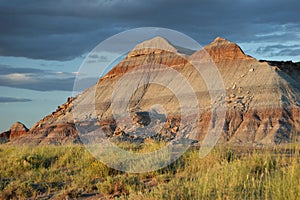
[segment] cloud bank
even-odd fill
[[[27,0],[25,6],[22,0],[11,1],[3,0],[0,3],[0,21],[1,25],[0,34],[0,55],[9,56],[21,56],[35,59],[58,60],[69,60],[79,56],[89,51],[100,42],[112,35],[131,28],[151,26],[170,28],[180,31],[192,37],[203,45],[208,43],[217,36],[221,36],[236,42],[246,43],[268,41],[275,44],[290,43],[300,43],[299,0],[269,0],[263,1],[253,0],[249,1],[231,0],[227,1],[221,0],[182,0],[178,1],[168,0],[158,0],[148,1],[144,0],[112,1],[101,0],[81,1],[66,0],[62,1],[47,1]],[[285,50],[279,53],[292,56],[299,53],[299,48],[295,50]],[[260,48],[259,51],[268,52],[267,48]]]
[[[32,101],[31,99],[21,98],[6,97],[1,97],[0,95],[0,103],[6,103],[21,102],[28,102]]]
[[[7,66],[0,65],[0,85],[8,87],[17,88],[27,89],[39,91],[73,91],[74,80],[77,73],[61,72],[57,72],[48,70],[44,70],[29,68],[15,68]],[[98,78],[89,77],[88,79],[84,78],[81,79],[81,84],[83,88],[81,89],[85,89],[91,86],[97,82]]]

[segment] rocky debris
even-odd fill
[[[67,100],[67,102],[57,107],[56,111],[56,113],[62,111],[62,112],[65,111],[71,111],[71,109],[73,105],[72,103],[73,99],[72,97],[68,97]],[[53,113],[54,115],[55,113],[55,112]]]
[[[242,87],[238,87],[238,92],[239,94],[242,93]]]
[[[132,126],[127,127],[123,127],[117,126],[113,132],[107,137],[114,140],[121,141],[139,142],[140,143],[146,140],[163,141],[170,141],[174,139],[178,135],[179,131],[179,127],[180,119],[176,117],[171,117],[167,119],[160,116],[156,118],[151,119],[156,122],[152,123],[147,121],[147,125],[134,122]],[[147,120],[149,120],[149,112],[145,111],[139,111],[137,116],[142,116],[142,120],[146,115]],[[181,133],[186,132],[182,128]]]
[[[101,130],[105,135],[107,137],[112,137],[117,128],[115,120],[111,118],[112,119],[104,119],[100,121],[97,122]]]
[[[236,89],[237,85],[236,87],[236,83],[235,82],[232,86],[232,90]]]
[[[147,126],[151,123],[151,120],[149,112],[135,112],[133,116],[133,122],[137,125],[142,127]]]

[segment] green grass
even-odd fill
[[[74,198],[95,195],[99,198],[108,199],[112,198],[129,199],[300,199],[300,159],[297,147],[292,147],[291,155],[282,154],[282,150],[258,151],[241,151],[225,148],[215,148],[206,158],[200,159],[196,149],[189,150],[178,160],[169,166],[154,172],[139,174],[130,174],[111,169],[91,156],[85,148],[79,145],[63,146],[51,146],[31,147],[11,146],[1,145],[0,150],[0,199],[24,199],[28,198],[59,199],[67,197]],[[144,152],[148,149],[157,149],[160,145],[148,143],[145,147],[137,147],[131,146],[127,149]]]

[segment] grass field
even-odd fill
[[[266,151],[249,151],[245,150],[241,152],[234,149],[222,148],[215,148],[209,155],[202,159],[199,158],[197,149],[189,149],[181,158],[171,165],[158,171],[141,174],[130,174],[111,169],[92,157],[84,147],[79,145],[61,146],[22,147],[2,145],[0,149],[0,199],[49,199],[80,198],[109,199],[113,198],[128,199],[253,199],[300,199],[300,160],[298,147],[293,147],[287,154],[283,154],[281,149]]]

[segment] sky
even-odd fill
[[[81,64],[93,48],[104,40],[123,31],[141,27],[161,27],[176,30],[192,38],[203,46],[208,44],[218,36],[223,37],[240,45],[244,52],[258,59],[275,60],[291,60],[295,62],[300,61],[300,4],[298,0],[179,0],[87,0],[83,1],[63,0],[59,1],[55,0],[48,1],[42,0],[0,0],[0,7],[0,132],[7,130],[14,121],[20,121],[30,127],[41,118],[55,110],[57,106],[65,102],[68,97],[72,95],[74,81]],[[107,60],[106,54],[97,59]]]

